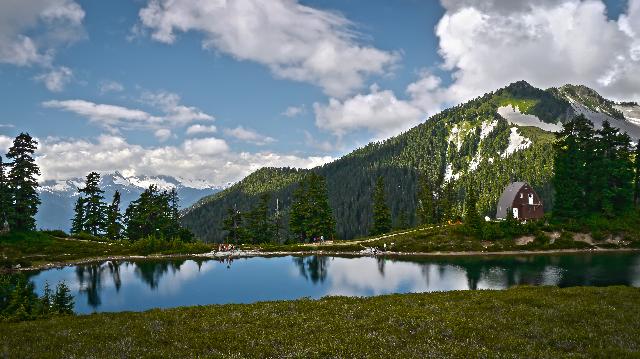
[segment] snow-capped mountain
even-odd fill
[[[176,187],[180,200],[181,209],[190,206],[202,197],[216,193],[225,187],[211,186],[204,181],[164,176],[125,176],[118,172],[111,174],[102,174],[100,188],[105,191],[105,200],[108,204],[116,190],[121,193],[121,211],[123,212],[131,201],[136,200],[143,191],[153,184],[161,190],[169,190]],[[78,195],[77,189],[84,186],[84,178],[43,182],[39,188],[41,203],[36,219],[38,228],[45,229],[58,229],[69,230],[73,213],[73,208]]]

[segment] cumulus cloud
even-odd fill
[[[341,100],[331,98],[327,104],[313,104],[317,127],[341,136],[350,132],[367,129],[379,138],[394,135],[414,125],[424,118],[446,107],[463,102],[516,81],[523,79],[540,88],[556,87],[569,83],[586,85],[615,100],[640,100],[640,0],[630,0],[627,11],[616,20],[609,20],[605,3],[598,0],[583,1],[579,0],[554,1],[550,0],[522,1],[500,0],[441,0],[446,11],[435,29],[439,42],[439,53],[443,60],[441,67],[451,74],[452,81],[447,84],[429,71],[421,71],[417,80],[406,88],[406,98],[399,98],[391,91],[381,91],[374,86],[368,94],[361,94]]]
[[[217,130],[216,126],[212,125],[208,126],[199,124],[195,124],[187,128],[186,133],[187,135],[208,134],[217,132]]]
[[[62,66],[60,67],[51,69],[49,72],[41,74],[35,77],[36,80],[44,83],[47,89],[53,92],[59,92],[63,90],[66,85],[70,82],[73,76],[72,70],[67,67]]]
[[[124,91],[124,86],[120,83],[115,81],[109,80],[105,81],[101,81],[98,87],[101,94],[104,94],[112,92],[120,92]]]
[[[182,145],[174,146],[145,147],[129,143],[121,136],[103,135],[94,140],[49,138],[42,139],[36,155],[36,160],[42,171],[41,180],[59,179],[67,179],[85,176],[89,171],[108,172],[119,171],[123,173],[134,173],[142,175],[167,175],[189,179],[203,179],[212,185],[220,185],[239,180],[263,166],[286,166],[302,168],[311,168],[331,161],[332,157],[302,157],[294,155],[265,152],[252,153],[246,152],[239,153],[230,151],[224,140],[213,138],[194,140],[186,140]],[[0,135],[0,148],[10,146],[13,139]]]
[[[159,108],[166,113],[165,119],[176,124],[184,125],[194,121],[213,121],[214,117],[205,113],[194,107],[185,106],[180,104],[180,98],[178,94],[164,91],[158,92],[145,92],[142,96],[142,101],[146,103]]]
[[[161,142],[165,142],[166,141],[170,138],[172,134],[170,130],[165,128],[161,128],[163,129],[159,129],[154,132],[154,136]]]
[[[368,94],[360,94],[342,101],[332,97],[327,104],[314,103],[314,108],[316,124],[320,129],[327,130],[340,137],[350,132],[363,129],[368,130],[379,137],[388,137],[417,124],[424,113],[416,106],[408,101],[398,99],[392,91],[387,90],[381,91],[378,86],[372,85]]]
[[[228,151],[229,149],[228,145],[224,140],[216,138],[203,138],[201,139],[189,139],[185,141],[184,146],[184,150],[188,153],[210,156],[220,154]]]
[[[155,131],[169,127],[183,126],[196,121],[213,121],[214,117],[194,107],[185,106],[180,104],[180,96],[167,92],[159,92],[157,93],[144,93],[141,101],[158,109],[164,114],[160,115],[153,115],[145,111],[116,105],[100,104],[84,100],[52,100],[41,103],[46,108],[54,108],[73,113],[86,118],[91,122],[114,132],[121,130],[140,129],[150,129]]]
[[[275,142],[274,138],[260,134],[254,130],[245,128],[243,126],[239,126],[232,129],[224,129],[223,131],[225,135],[233,137],[244,142],[252,143],[258,145],[263,145]]]
[[[0,1],[0,62],[19,66],[39,65],[48,66],[52,63],[56,48],[76,41],[84,36],[82,24],[85,14],[82,8],[74,0],[27,0],[13,1]]]
[[[453,83],[444,89],[446,99],[452,102],[463,101],[517,80],[524,79],[536,86],[545,88],[570,83],[584,84],[594,88],[604,95],[620,100],[637,100],[640,96],[640,10],[640,0],[629,0],[628,11],[615,21],[608,18],[606,5],[600,0],[583,1],[577,0],[555,1],[516,1],[442,0],[447,11],[436,26],[436,34],[439,39],[439,51],[444,61],[443,68],[452,72]]]
[[[306,108],[303,104],[302,106],[291,106],[281,113],[283,116],[291,118],[296,117],[302,114],[306,113]]]
[[[150,31],[152,39],[166,43],[174,43],[179,32],[197,31],[204,35],[202,47],[230,55],[240,60],[250,60],[266,65],[277,77],[316,84],[333,97],[344,97],[362,86],[367,76],[385,74],[400,56],[394,52],[384,51],[362,43],[354,30],[354,25],[342,15],[332,12],[320,10],[300,4],[295,0],[241,0],[235,1],[215,0],[211,1],[195,0],[150,0],[139,13],[141,25]],[[134,28],[138,33],[142,33],[139,26]]]

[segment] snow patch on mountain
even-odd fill
[[[448,164],[444,175],[444,182],[448,182],[452,180],[454,181],[458,179],[460,177],[460,173],[453,174],[453,168],[452,164]]]
[[[518,151],[526,149],[532,145],[532,141],[529,139],[519,134],[517,127],[511,127],[510,131],[509,142],[508,146],[506,149],[501,155],[502,158],[506,158]]]
[[[622,132],[626,132],[631,137],[635,139],[640,138],[640,108],[636,108],[639,106],[613,106],[622,111],[626,120],[620,120],[610,116],[605,113],[592,110],[570,96],[566,95],[566,98],[570,103],[575,113],[583,115],[593,123],[596,129],[601,129],[603,121],[608,121],[613,127],[617,128]],[[601,110],[598,106],[597,110]],[[629,118],[626,114],[629,113]]]
[[[482,122],[481,127],[480,140],[487,138],[489,134],[491,134],[495,128],[498,123],[498,121],[497,120],[489,121],[488,120]]]
[[[561,124],[557,123],[556,124],[548,123],[544,122],[534,115],[525,114],[521,113],[518,106],[509,105],[505,106],[498,107],[498,114],[505,119],[511,124],[522,126],[534,126],[542,129],[546,131],[557,132],[561,130],[562,128]]]

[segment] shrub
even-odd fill
[[[69,236],[65,231],[61,230],[41,230],[42,233],[55,237],[62,238],[68,238]]]

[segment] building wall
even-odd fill
[[[522,220],[533,219],[541,219],[544,215],[543,203],[537,194],[530,185],[526,184],[518,191],[511,207],[518,209],[518,219]],[[531,201],[529,196],[532,196]]]

